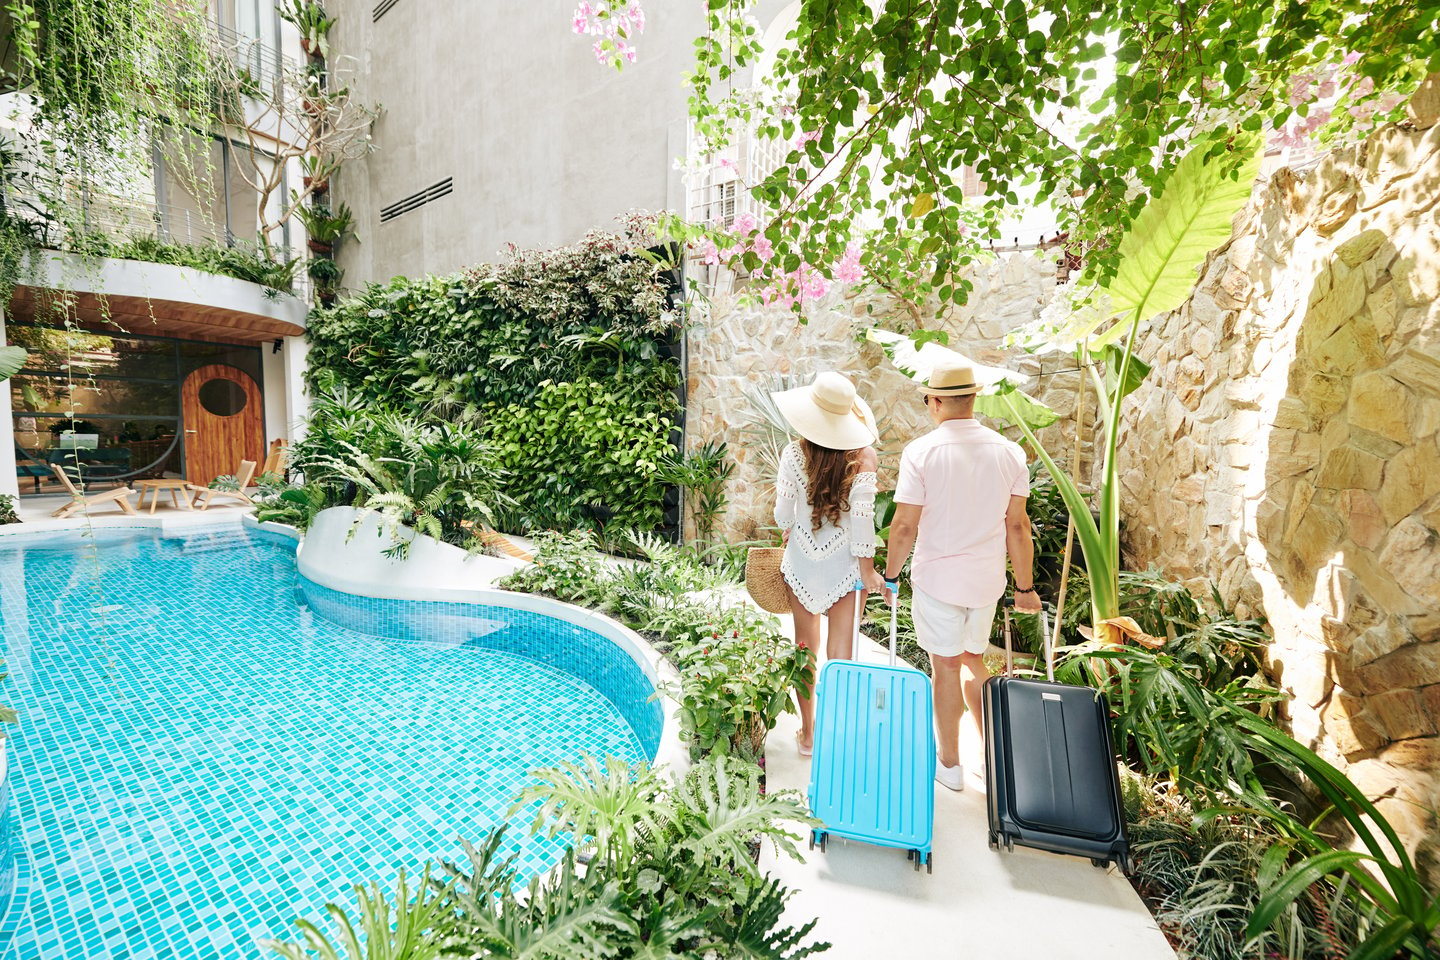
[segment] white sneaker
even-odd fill
[[[935,780],[952,791],[962,792],[965,788],[965,777],[963,764],[948,766],[943,764],[937,756]]]

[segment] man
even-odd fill
[[[971,367],[958,359],[939,362],[920,391],[936,429],[906,445],[902,455],[884,577],[887,603],[895,604],[898,576],[914,546],[912,607],[918,643],[931,657],[939,752],[936,779],[951,790],[964,790],[964,773],[959,754],[959,723],[967,705],[979,730],[981,719],[981,690],[989,675],[983,661],[999,599],[1005,591],[1007,551],[1015,577],[1015,609],[1034,614],[1042,609],[1033,582],[1033,546],[1026,504],[1029,492],[1026,460],[1020,446],[974,420],[974,402],[978,387]]]

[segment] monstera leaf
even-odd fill
[[[28,353],[25,348],[16,346],[0,347],[0,381],[4,381],[17,373],[24,365],[28,358]]]
[[[1198,270],[1207,255],[1231,237],[1233,217],[1249,197],[1260,162],[1259,139],[1252,134],[1238,134],[1231,156],[1207,156],[1210,147],[1197,147],[1184,157],[1167,179],[1163,193],[1146,204],[1122,238],[1118,249],[1119,269],[1105,286],[1112,317],[1119,315],[1121,321],[1090,341],[1095,351],[1127,334],[1134,320],[1141,322],[1182,305],[1194,289]],[[1244,156],[1237,169],[1234,154]]]

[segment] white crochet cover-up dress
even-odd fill
[[[812,505],[809,500],[804,455],[798,443],[793,441],[783,449],[778,466],[775,517],[777,525],[791,534],[780,565],[784,579],[807,610],[817,614],[824,613],[854,587],[859,575],[859,558],[874,556],[875,544],[874,503],[877,485],[877,473],[870,471],[857,473],[848,496],[850,510],[841,514],[838,526],[825,516],[818,530],[812,527]]]

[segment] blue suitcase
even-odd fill
[[[811,832],[810,847],[819,844],[823,853],[831,836],[905,849],[918,870],[922,863],[933,872],[932,846],[936,752],[931,681],[925,674],[907,666],[897,666],[895,650],[895,608],[892,607],[889,666],[837,660],[825,664],[817,682],[815,734],[809,795],[811,811],[822,824]],[[854,651],[858,654],[859,605],[857,601]]]

